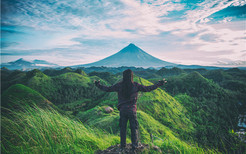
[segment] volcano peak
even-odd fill
[[[131,43],[126,47],[137,47],[135,44]]]
[[[82,65],[83,66],[88,67],[93,66],[97,66],[116,67],[127,66],[142,67],[146,67],[144,68],[151,67],[159,67],[170,66],[174,66],[177,64],[167,62],[162,60],[155,57],[154,57],[141,49],[139,47],[132,43],[130,43],[130,44],[118,52],[113,55],[110,56],[96,62],[88,64]]]
[[[134,44],[132,43],[130,43],[130,44],[121,50],[120,49],[120,53],[124,52],[123,53],[127,52],[129,53],[133,53],[136,52],[134,53],[140,52],[144,52],[144,51]]]

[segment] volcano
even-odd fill
[[[151,67],[158,67],[173,66],[177,66],[177,64],[172,63],[164,61],[153,56],[144,51],[132,43],[130,44],[115,54],[105,58],[96,62],[91,63],[82,65],[80,66],[89,67],[94,66],[101,67],[99,66],[112,67],[119,67],[123,66],[134,67],[142,67],[146,68]]]

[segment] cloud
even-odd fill
[[[46,53],[65,59],[76,59],[73,61],[86,61],[91,62],[109,55],[118,51],[129,43],[138,43],[154,54],[159,55],[170,55],[170,58],[177,53],[189,53],[197,55],[197,62],[203,58],[203,63],[210,62],[211,56],[202,56],[202,54],[214,53],[215,57],[225,58],[229,55],[231,59],[238,59],[242,58],[242,50],[245,49],[245,30],[243,22],[237,21],[238,15],[243,15],[242,11],[231,13],[234,11],[227,11],[245,7],[245,1],[241,0],[213,0],[194,1],[178,0],[174,1],[168,0],[122,0],[118,1],[96,0],[85,1],[73,0],[55,0],[43,1],[27,0],[23,1],[11,0],[2,0],[2,23],[8,28],[12,26],[12,29],[5,29],[6,37],[3,42],[5,49],[9,52],[22,51],[28,55],[29,52],[34,54],[30,56],[40,56],[44,57]],[[187,55],[187,62],[192,61]],[[17,31],[22,33],[17,36]],[[171,51],[175,52],[172,56]]]
[[[79,35],[80,34],[73,33],[71,34],[67,34],[63,35],[65,34],[60,35],[58,34],[59,35],[54,35],[54,38],[52,38],[52,41],[47,43],[47,44],[50,48],[54,47],[52,48],[57,47],[67,47],[77,45],[81,44],[80,43],[72,39],[78,37]]]
[[[211,19],[211,23],[221,22],[225,21],[229,22],[227,21],[235,21],[242,20],[244,19],[246,15],[245,11],[246,7],[246,5],[242,6],[236,6],[232,5],[230,6],[225,8],[213,14],[208,17],[209,18]],[[226,18],[228,20],[223,20]]]
[[[139,34],[158,34],[158,31],[162,25],[160,22],[160,17],[166,15],[170,11],[179,10],[183,9],[183,5],[181,4],[170,2],[170,1],[163,4],[157,1],[155,3],[151,3],[147,1],[143,3],[139,1],[126,0],[122,0],[119,2],[97,1],[53,1],[52,5],[47,2],[30,0],[15,2],[14,5],[9,5],[13,3],[5,0],[3,3],[3,7],[7,10],[5,14],[3,14],[4,20],[5,22],[13,24],[17,23],[25,26],[29,26],[33,27],[37,29],[48,30],[60,30],[65,29],[68,27],[76,29],[84,33],[87,31],[92,34],[101,33],[104,35],[103,31],[108,30],[105,26],[106,24],[112,26],[114,32],[111,32],[111,36],[116,36],[119,34],[130,34],[124,33],[123,29],[137,29]]]
[[[221,10],[238,2],[237,0],[235,1],[219,0],[209,1],[211,0],[205,0],[204,2],[200,3],[196,9],[194,10],[190,10],[186,12],[186,16],[185,17],[193,23],[200,22],[204,22],[202,21],[211,15]]]
[[[197,51],[202,52],[206,51],[207,52],[215,53],[218,51],[231,51],[229,52],[224,52],[227,54],[220,54],[219,53],[218,58],[224,58],[232,60],[235,59],[239,60],[245,58],[245,55],[243,58],[241,51],[245,50],[246,46],[245,47],[246,42],[245,35],[245,31],[235,31],[228,29],[216,29],[209,27],[210,28],[205,31],[200,33],[192,39],[188,41],[184,41],[183,44],[185,45],[189,44],[190,45],[198,45],[197,50]]]
[[[225,18],[221,21],[218,22],[222,23],[226,23],[231,21],[232,19],[232,17],[227,17]]]
[[[147,0],[143,1],[123,0],[117,2],[99,1],[71,1],[73,0],[62,1],[54,0],[49,2],[29,0],[15,2],[14,5],[8,5],[9,8],[7,9],[7,4],[12,3],[5,0],[3,4],[5,10],[11,10],[5,12],[10,12],[3,15],[4,21],[10,23],[17,23],[22,25],[34,27],[36,29],[55,31],[61,31],[69,29],[73,29],[78,33],[84,36],[99,37],[115,37],[119,38],[119,36],[123,38],[130,37],[134,38],[149,35],[157,35],[164,31],[173,31],[173,30],[194,28],[197,21],[205,22],[209,21],[208,16],[239,1],[233,1],[229,2],[223,1],[205,1],[199,5],[195,10],[185,12],[184,20],[171,22],[165,22],[169,14],[176,11],[180,11],[185,9],[185,4],[171,1],[159,1]],[[125,31],[125,29],[134,31],[134,34],[129,31]]]
[[[227,67],[225,66],[236,67],[246,67],[246,61],[242,61],[238,60],[239,61],[217,61],[217,63],[215,63],[215,65],[220,66],[224,66]]]
[[[246,1],[242,0],[235,0],[233,4],[231,5],[236,6],[244,6],[246,3]]]

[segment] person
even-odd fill
[[[100,89],[107,92],[117,92],[118,94],[118,103],[117,107],[120,112],[120,118],[119,122],[120,130],[121,146],[121,150],[124,150],[126,146],[126,133],[127,123],[129,119],[130,124],[131,134],[132,150],[134,151],[138,146],[138,124],[136,110],[137,112],[137,105],[136,105],[138,97],[138,92],[140,91],[145,92],[149,92],[156,89],[160,86],[164,85],[164,83],[166,83],[165,79],[162,80],[155,84],[151,86],[145,86],[133,81],[133,74],[132,70],[128,69],[123,72],[123,81],[117,83],[111,86],[105,86],[100,84],[100,80],[98,81],[94,81],[96,86]]]

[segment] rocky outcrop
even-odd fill
[[[106,107],[104,108],[106,113],[110,113],[114,111],[113,108],[109,107]]]

